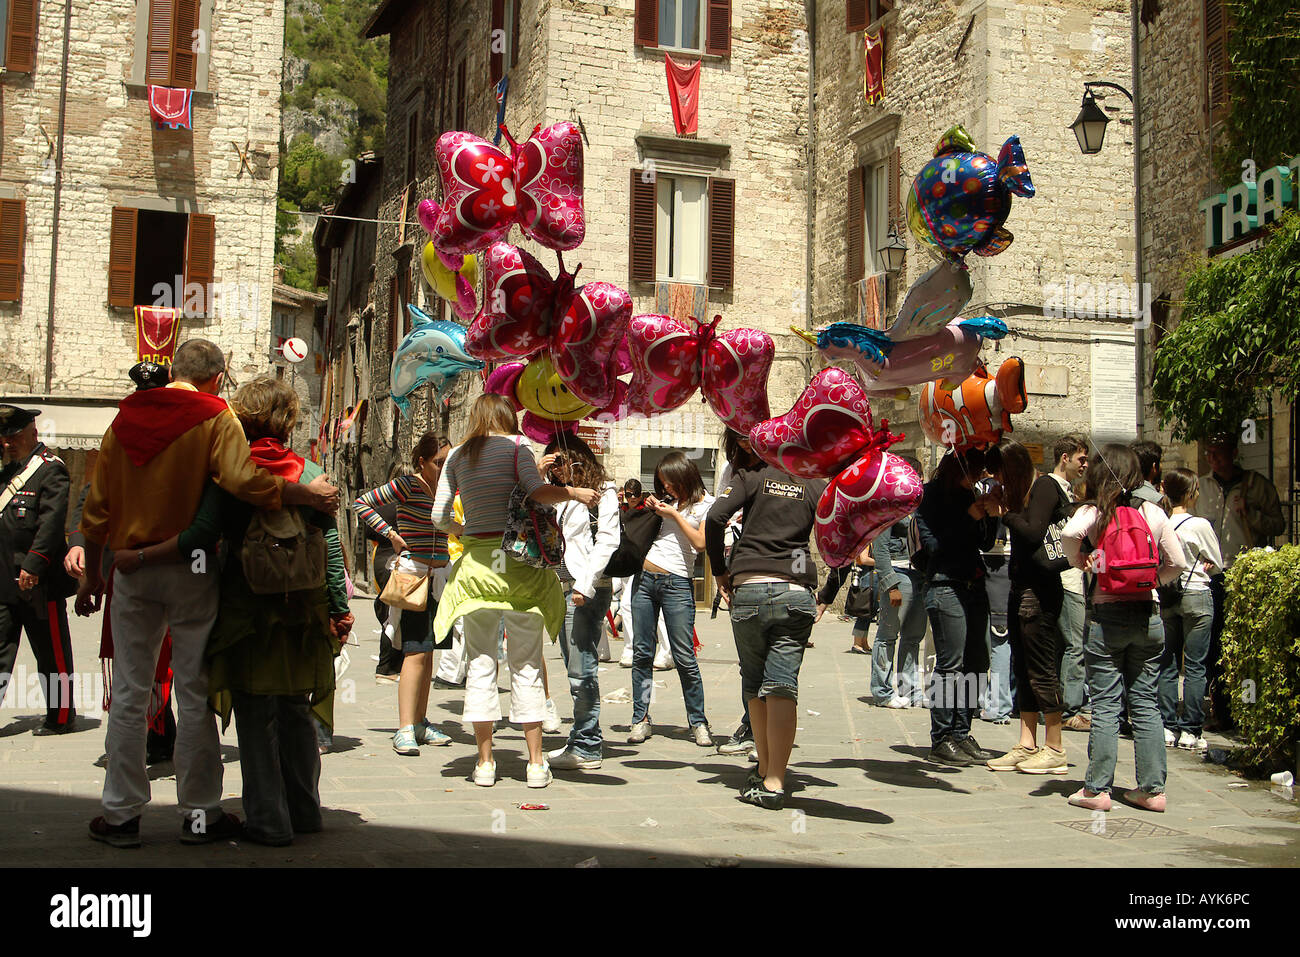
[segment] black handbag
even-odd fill
[[[879,602],[877,592],[877,573],[872,569],[855,566],[852,579],[846,596],[845,607],[845,614],[851,617],[876,619],[879,611]]]
[[[631,510],[620,510],[620,543],[605,567],[604,574],[609,577],[623,578],[632,576],[641,571],[647,554],[660,532],[663,518],[650,507]]]

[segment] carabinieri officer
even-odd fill
[[[73,664],[65,601],[76,587],[63,568],[66,545],[65,531],[70,485],[67,467],[38,439],[35,420],[39,412],[0,404],[0,442],[4,445],[6,462],[0,470],[0,701],[4,697],[17,655],[20,629],[25,630],[39,670],[47,709],[44,725],[33,732],[38,735],[74,731],[76,719],[72,684]]]

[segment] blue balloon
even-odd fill
[[[483,369],[483,361],[470,357],[465,350],[466,328],[454,322],[433,319],[417,307],[407,304],[413,323],[412,331],[400,342],[393,360],[389,392],[403,415],[409,415],[409,395],[424,384],[432,384],[439,398],[462,371]]]

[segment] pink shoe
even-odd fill
[[[1109,811],[1112,805],[1110,794],[1105,792],[1097,793],[1091,792],[1086,788],[1082,788],[1068,798],[1068,803],[1071,805],[1092,810]]]
[[[1133,806],[1153,812],[1164,812],[1166,808],[1166,796],[1163,792],[1156,794],[1137,789],[1124,792],[1124,800]]]

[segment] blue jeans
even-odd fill
[[[919,706],[925,698],[918,674],[919,649],[926,633],[926,608],[917,592],[920,581],[915,572],[899,569],[898,589],[902,597],[902,603],[897,609],[890,603],[888,591],[881,587],[879,591],[879,621],[872,653],[871,692],[877,703],[887,703],[895,693],[891,680],[894,669],[896,645],[901,659],[898,669],[897,694]]]
[[[692,727],[707,723],[704,711],[704,690],[693,642],[695,603],[691,579],[682,576],[644,571],[638,574],[632,599],[633,629],[633,723],[646,720],[653,689],[652,663],[657,640],[656,625],[659,614],[663,614],[670,647],[680,681],[689,722]]]
[[[980,682],[989,669],[988,621],[989,607],[983,580],[967,583],[938,580],[927,583],[924,592],[924,601],[931,625],[936,654],[936,664],[930,690],[932,746],[949,737],[956,743],[969,737],[973,714],[978,704]]]
[[[1203,704],[1206,688],[1206,670],[1209,653],[1214,611],[1212,593],[1208,590],[1184,592],[1178,605],[1162,614],[1165,631],[1164,653],[1161,658],[1158,685],[1158,696],[1164,728],[1175,733],[1186,732],[1197,738],[1201,735],[1204,719]],[[1178,685],[1180,656],[1184,669],[1182,717],[1178,716]]]
[[[599,657],[598,652],[605,616],[612,599],[612,586],[607,585],[594,588],[595,594],[581,606],[574,606],[572,588],[566,589],[566,616],[559,638],[563,657],[566,665],[573,704],[573,726],[565,747],[582,758],[597,759],[602,757],[603,740],[599,723],[600,695],[598,680]]]
[[[981,698],[981,706],[986,717],[999,720],[1010,717],[1013,703],[1013,682],[1009,633],[1006,628],[996,629],[990,626],[990,682]]]
[[[1157,699],[1157,684],[1164,643],[1163,625],[1150,600],[1095,603],[1089,610],[1089,626],[1084,648],[1087,679],[1093,710],[1088,752],[1090,757],[1084,785],[1093,793],[1111,791],[1117,755],[1120,710],[1127,690],[1128,716],[1132,725],[1138,789],[1154,794],[1163,793],[1166,779],[1166,756],[1163,731]]]
[[[809,588],[781,583],[742,584],[735,589],[730,611],[731,622],[741,670],[742,697],[747,704],[754,697],[780,696],[798,701],[798,675],[816,614],[816,602]]]
[[[1059,620],[1063,651],[1059,675],[1064,707],[1063,718],[1068,718],[1086,709],[1086,686],[1083,648],[1085,629],[1085,603],[1082,595],[1064,591],[1062,607]]]

